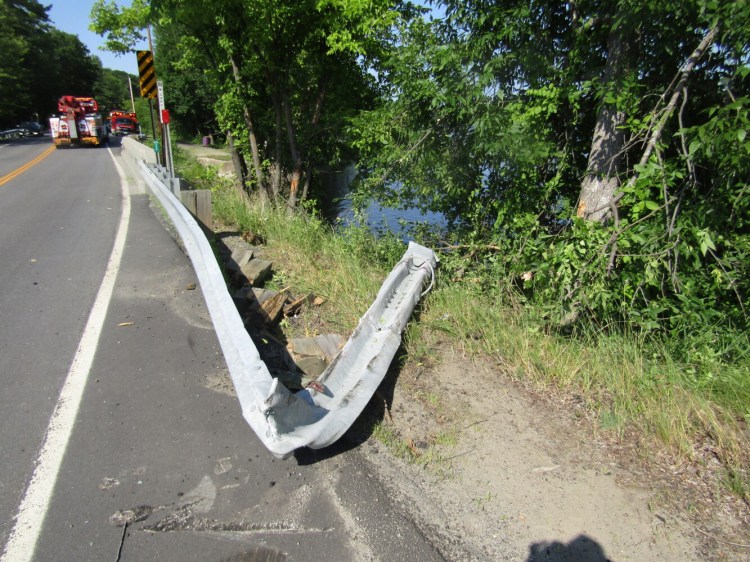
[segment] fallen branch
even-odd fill
[[[699,527],[695,527],[698,531],[707,537],[721,543],[741,548],[750,548],[750,544],[737,543],[720,539],[714,535],[707,532],[703,530]]]
[[[495,245],[490,244],[477,246],[477,245],[460,244],[458,245],[449,245],[437,248],[433,251],[440,252],[445,252],[455,250],[469,249],[474,250],[481,250],[496,251],[498,252],[507,250],[506,249]]]

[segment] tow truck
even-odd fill
[[[108,135],[101,116],[98,112],[98,103],[92,97],[79,97],[67,95],[61,97],[58,102],[58,113],[50,118],[50,127],[53,140],[56,147],[79,145],[102,146],[108,141]]]

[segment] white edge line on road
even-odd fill
[[[108,149],[121,180],[122,207],[120,220],[113,247],[106,269],[77,350],[67,375],[54,411],[51,417],[42,447],[36,461],[36,466],[18,510],[14,526],[10,534],[0,561],[5,562],[31,561],[73,428],[94,358],[121,261],[127,234],[130,216],[130,199],[125,174],[109,148]]]

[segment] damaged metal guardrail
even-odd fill
[[[206,237],[190,214],[164,184],[159,168],[140,161],[139,167],[146,182],[173,222],[191,260],[199,281],[246,420],[267,448],[277,457],[284,458],[300,447],[322,448],[336,441],[351,425],[367,404],[382,380],[401,342],[401,335],[427,281],[434,282],[434,271],[438,260],[430,249],[411,242],[403,257],[385,280],[374,302],[361,319],[351,337],[337,356],[315,383],[296,393],[290,392],[277,378],[273,378],[246,330],[227,288],[218,264]]]

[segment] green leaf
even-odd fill
[[[697,237],[699,241],[700,249],[702,255],[705,256],[709,249],[715,252],[716,248],[708,230],[705,229],[697,231]]]
[[[737,135],[739,142],[743,142],[746,137],[746,130],[742,129],[740,129],[737,133]]]
[[[650,210],[656,210],[660,207],[658,203],[654,201],[648,200],[644,202],[645,207]]]

